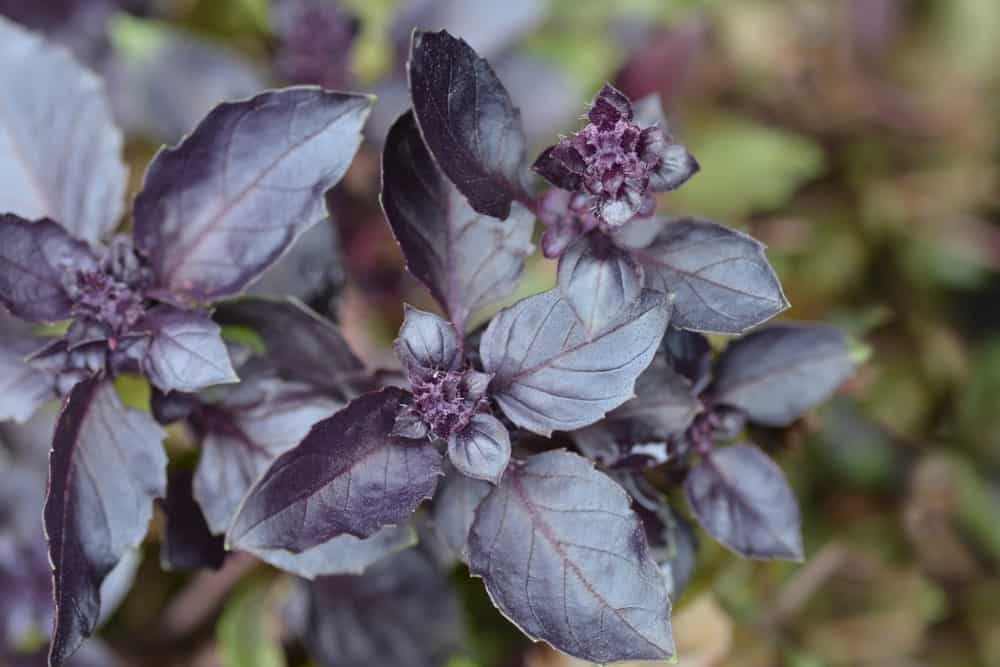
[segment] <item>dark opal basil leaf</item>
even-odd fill
[[[109,89],[117,118],[129,135],[142,135],[163,144],[173,144],[193,129],[201,119],[217,105],[227,100],[245,99],[268,87],[266,82],[255,70],[252,63],[235,52],[184,30],[173,29],[167,22],[119,18],[112,26],[112,37],[117,57],[108,71]]]
[[[164,496],[166,489],[166,457],[161,444],[164,432],[147,414],[123,406],[112,383],[98,377],[78,383],[67,398],[57,423],[50,460],[49,488],[44,509],[44,518],[53,572],[56,618],[49,658],[54,665],[63,663],[95,629],[100,611],[100,585],[125,553],[141,542],[151,517],[153,498]]]
[[[404,320],[394,345],[396,355],[404,367],[411,370],[425,369],[457,370],[462,364],[462,343],[453,325],[432,313],[420,310],[404,304]]]
[[[443,30],[435,33],[414,31],[408,68],[409,81],[414,113],[422,135],[437,163],[477,212],[504,220],[510,215],[512,202],[525,196],[521,178],[521,172],[525,149],[525,139],[519,112],[513,105],[508,93],[488,62],[479,56],[464,40],[454,37]]]
[[[652,440],[663,440],[684,431],[690,424],[702,407],[692,390],[690,381],[675,371],[662,355],[658,355],[638,379],[635,386],[635,397],[610,413],[607,420],[627,423],[637,438]]]
[[[69,273],[92,266],[95,260],[86,244],[69,236],[61,226],[48,219],[32,223],[15,215],[0,215],[0,303],[17,317],[34,322],[50,322],[69,318],[73,302],[63,286]]]
[[[523,271],[525,257],[532,252],[531,237],[535,219],[524,207],[514,203],[507,219],[501,222],[489,216],[476,213],[438,169],[420,136],[413,114],[410,110],[401,116],[389,131],[384,148],[381,201],[386,216],[401,247],[411,273],[427,286],[459,330],[463,330],[471,314],[481,307],[505,297],[513,291]]]
[[[0,334],[0,422],[11,420],[22,423],[28,420],[42,404],[54,398],[54,378],[48,374],[34,368],[25,361],[26,357],[36,351],[43,341],[31,339],[22,339]]]
[[[178,470],[171,473],[168,478],[166,498],[160,503],[166,517],[163,544],[161,548],[161,566],[166,570],[195,570],[204,567],[218,569],[222,564],[225,557],[222,535],[212,535],[201,508],[192,495],[192,472],[188,470]]]
[[[238,385],[218,404],[202,406],[194,419],[203,433],[201,446],[202,451],[193,482],[194,495],[201,506],[213,533],[223,534],[229,526],[240,503],[253,484],[279,456],[299,444],[314,424],[336,412],[343,405],[308,385],[269,377],[251,377]]]
[[[36,35],[0,18],[0,87],[5,91],[0,106],[0,125],[7,131],[0,133],[0,213],[14,213],[28,219],[51,218],[65,226],[73,236],[94,244],[117,226],[123,211],[127,174],[121,155],[123,139],[113,122],[100,80],[76,62],[64,49],[50,45]]]
[[[193,392],[212,385],[238,382],[238,378],[232,367],[226,346],[221,336],[220,327],[204,313],[183,310],[163,305],[153,309],[137,326],[151,336],[149,347],[140,362],[141,369],[155,386],[162,391]]]
[[[713,358],[711,347],[706,337],[699,333],[685,330],[669,326],[663,340],[662,348],[669,364],[680,374],[690,381],[695,391],[699,393],[709,383]]]
[[[696,534],[691,524],[672,510],[663,498],[654,508],[647,508],[640,502],[635,503],[635,511],[642,521],[653,558],[659,565],[669,585],[670,598],[674,602],[682,594],[694,573],[697,562],[698,543]]]
[[[646,268],[646,286],[674,295],[672,325],[682,329],[737,335],[763,322],[786,309],[788,304],[776,275],[765,257],[765,245],[747,235],[714,223],[695,219],[681,219],[663,224],[662,229],[650,245],[632,251],[633,256]]]
[[[625,250],[617,247],[603,234],[594,234],[579,240],[568,248],[559,259],[557,279],[559,288],[572,307],[588,336],[607,327],[637,301],[642,290],[642,270]]]
[[[509,433],[504,425],[492,415],[482,413],[474,415],[466,429],[451,436],[448,442],[448,453],[450,461],[458,471],[467,476],[489,481],[497,485],[503,475],[511,456],[511,445]]]
[[[523,300],[499,313],[490,324],[481,341],[480,354],[486,371],[495,373],[491,395],[507,416],[519,426],[547,436],[554,430],[574,430],[593,423],[632,397],[636,379],[652,360],[666,327],[669,312],[662,295],[653,291],[644,291],[636,303],[609,326],[588,336],[569,303],[556,289]]]
[[[458,558],[465,561],[467,557],[466,548],[469,532],[474,519],[476,510],[481,502],[490,492],[492,488],[488,482],[472,478],[459,474],[449,474],[443,481],[434,499],[431,517],[437,532]]]
[[[669,660],[674,654],[667,583],[651,556],[642,525],[630,507],[629,495],[609,477],[594,470],[590,462],[574,454],[555,450],[532,457],[525,465],[509,468],[500,485],[480,504],[468,539],[469,571],[482,578],[495,605],[529,637],[543,640],[569,655],[591,662],[602,663],[630,660]]]
[[[252,553],[259,558],[283,570],[308,579],[324,576],[341,575],[360,575],[371,566],[392,554],[414,546],[418,542],[417,532],[411,525],[384,527],[369,537],[359,538],[352,535],[339,535],[326,542],[297,553],[282,549],[252,549]]]
[[[385,525],[397,525],[410,516],[423,500],[432,496],[441,470],[441,455],[430,442],[396,439],[389,436],[406,393],[391,387],[361,396],[331,417],[316,424],[300,445],[280,456],[250,491],[238,512],[229,531],[228,542],[232,547],[250,549],[282,549],[299,552],[344,534],[367,538]]]
[[[753,445],[738,444],[715,450],[690,472],[685,482],[685,489],[691,509],[701,525],[712,537],[742,556],[755,559],[783,559],[801,561],[803,557],[800,513],[796,499],[781,470],[767,455]]]
[[[323,667],[371,667],[375,665],[397,665],[409,667],[441,667],[461,647],[463,622],[459,601],[446,575],[440,571],[419,550],[409,549],[380,562],[363,575],[327,577],[303,585],[307,593],[305,623],[301,637],[310,655]]]
[[[751,421],[770,426],[786,426],[799,417],[804,411],[825,400],[853,373],[853,366],[846,334],[830,325],[801,323],[787,324],[782,323],[754,332],[730,344],[719,358],[715,368],[715,379],[710,390],[717,402],[740,408],[746,412]]]
[[[221,324],[248,327],[257,333],[265,345],[268,359],[284,378],[303,381],[332,392],[344,399],[353,394],[351,387],[363,374],[364,366],[347,344],[335,325],[294,299],[274,300],[259,298],[246,298],[220,305],[213,316]]]
[[[218,105],[179,146],[161,150],[151,163],[134,206],[136,244],[150,259],[159,287],[194,301],[211,301],[238,293],[281,256],[301,233],[326,217],[324,193],[341,180],[360,145],[362,128],[373,101],[367,96],[322,91],[317,88],[300,87],[266,92],[249,100]]]

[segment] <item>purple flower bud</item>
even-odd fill
[[[623,93],[606,84],[595,99],[588,115],[590,122],[579,131],[544,151],[533,166],[535,171],[558,187],[571,192],[588,193],[594,214],[611,227],[621,226],[638,215],[650,214],[654,205],[651,193],[676,189],[698,170],[698,164],[683,146],[674,142],[664,129],[656,125],[642,129],[635,123],[632,104]]]
[[[134,249],[130,237],[120,235],[113,240],[96,267],[87,267],[67,274],[64,287],[74,302],[72,313],[76,319],[70,330],[70,344],[88,342],[98,339],[112,340],[125,334],[145,315],[147,303],[144,291],[151,282],[151,275]]]
[[[460,371],[436,371],[411,375],[412,403],[398,416],[394,430],[404,437],[421,437],[428,434],[445,439],[466,429],[474,415],[480,412],[490,412],[485,394],[486,386],[492,376],[468,369]],[[418,427],[417,422],[423,423],[423,428]]]

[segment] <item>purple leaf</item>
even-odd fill
[[[481,413],[472,417],[468,426],[462,431],[451,436],[448,441],[448,453],[450,461],[458,471],[464,475],[498,484],[506,469],[511,456],[511,445],[509,433],[504,425],[492,415]]]
[[[193,301],[211,301],[239,293],[285,252],[301,233],[326,217],[323,195],[343,177],[361,142],[361,130],[373,102],[369,97],[302,87],[266,92],[249,100],[218,105],[178,147],[161,150],[151,163],[134,207],[136,245],[148,255],[159,287]]]
[[[278,568],[304,578],[313,579],[317,577],[337,575],[360,575],[373,565],[395,553],[405,550],[417,544],[417,533],[411,525],[384,527],[365,539],[351,535],[340,535],[318,545],[297,553],[282,549],[251,549],[254,555]]]
[[[512,201],[527,198],[520,178],[526,143],[519,114],[503,85],[487,61],[479,56],[464,40],[452,36],[443,30],[436,33],[418,31],[414,31],[408,70],[411,95],[415,116],[426,144],[441,169],[469,201],[469,205],[477,212],[503,220],[510,215]]]
[[[661,102],[659,95],[649,95],[637,101],[634,106],[634,110],[637,123],[648,128],[643,133],[647,151],[658,156],[660,160],[655,168],[650,171],[650,188],[656,192],[667,192],[679,188],[700,170],[700,166],[684,145],[674,142]]]
[[[652,291],[643,292],[637,302],[609,326],[588,336],[569,303],[556,289],[523,300],[499,313],[490,324],[481,340],[480,351],[485,371],[495,373],[491,395],[507,416],[519,426],[547,436],[554,430],[574,430],[591,424],[632,397],[636,379],[652,360],[666,327],[669,314],[662,295]]]
[[[165,517],[164,537],[160,557],[162,568],[169,571],[188,571],[204,568],[219,569],[225,557],[222,535],[213,535],[209,528],[202,510],[192,494],[192,474],[190,470],[179,470],[169,475],[165,500],[161,504]]]
[[[837,328],[824,324],[782,323],[754,332],[730,344],[719,358],[715,368],[716,377],[709,391],[717,402],[744,410],[751,421],[768,426],[787,426],[808,409],[826,400],[854,371],[846,335]]]
[[[797,561],[803,560],[800,513],[796,499],[781,470],[766,454],[753,445],[737,444],[714,451],[690,472],[685,482],[685,489],[691,509],[702,526],[712,537],[742,556],[755,559],[783,559]]]
[[[649,246],[631,251],[633,255],[646,269],[646,286],[674,295],[672,325],[678,328],[715,333],[738,334],[763,322],[786,309],[788,304],[776,275],[766,259],[763,244],[747,235],[714,223],[690,218],[664,223],[661,231]]]
[[[183,310],[162,305],[155,308],[137,325],[138,329],[148,333],[151,337],[149,347],[140,363],[143,372],[158,389],[165,391],[194,392],[212,385],[231,383],[240,381],[231,365],[227,349],[221,335],[219,326],[203,313]]]
[[[460,648],[462,620],[459,602],[446,575],[439,571],[420,551],[409,549],[386,559],[361,576],[341,576],[321,578],[311,583],[303,583],[306,595],[305,624],[299,633],[310,655],[320,664],[341,667],[370,667],[374,665],[404,665],[408,667],[440,667]]]
[[[37,350],[44,341],[28,338],[17,338],[7,335],[0,335],[0,422],[11,420],[22,423],[28,420],[41,405],[55,397],[54,388],[54,378],[49,374],[34,368],[25,361],[26,357]]]
[[[557,279],[559,288],[582,324],[586,335],[590,336],[610,325],[638,300],[642,290],[642,270],[625,250],[618,248],[604,234],[591,234],[570,246],[559,259]]]
[[[60,222],[76,237],[94,245],[116,227],[122,215],[127,177],[126,168],[121,159],[122,135],[113,124],[101,81],[77,62],[63,49],[50,44],[0,17],[0,62],[4,63],[0,76],[4,95],[0,105],[0,123],[7,131],[0,134],[0,213],[11,212],[28,219],[51,218]]]
[[[268,87],[265,80],[256,72],[252,64],[236,52],[182,30],[170,28],[165,22],[130,20],[148,36],[139,49],[120,49],[109,73],[109,88],[116,115],[122,125],[130,135],[140,135],[164,144],[173,144],[193,130],[199,121],[217,105],[225,101],[249,97]]]
[[[404,320],[394,345],[396,356],[411,374],[424,369],[449,370],[457,370],[463,365],[462,342],[452,324],[431,313],[404,304]]]
[[[258,334],[265,345],[268,359],[276,368],[281,376],[291,380],[302,381],[331,392],[342,398],[346,398],[354,393],[352,386],[363,376],[364,364],[357,358],[336,326],[294,299],[278,300],[258,298],[246,298],[220,305],[213,317],[222,324],[248,327]]]
[[[700,333],[688,331],[670,326],[665,334],[662,347],[668,362],[676,371],[690,381],[695,392],[699,393],[707,385],[710,380],[713,357],[710,345],[706,337]]]
[[[542,640],[575,658],[598,663],[632,660],[667,660],[674,656],[667,582],[651,556],[642,525],[630,507],[630,500],[625,491],[607,476],[594,470],[590,461],[559,450],[534,456],[524,465],[509,469],[502,482],[480,505],[468,539],[469,571],[482,578],[496,607],[531,638]]]
[[[73,302],[65,288],[66,278],[76,270],[91,266],[96,262],[86,244],[69,236],[61,226],[47,219],[32,223],[15,215],[0,215],[0,303],[17,317],[34,322],[50,322],[70,318]]]
[[[657,356],[650,365],[639,377],[635,386],[636,397],[608,414],[608,421],[628,423],[636,437],[647,440],[663,440],[683,432],[691,423],[702,407],[692,390],[690,381],[675,371],[663,356]]]
[[[66,399],[56,427],[50,459],[49,487],[44,510],[45,525],[53,571],[56,618],[49,659],[54,666],[63,663],[95,629],[100,611],[100,586],[125,553],[141,542],[151,517],[153,498],[164,496],[166,489],[166,457],[161,445],[164,433],[147,414],[123,406],[110,382],[96,376],[77,384]]]
[[[201,445],[202,452],[193,481],[194,496],[200,504],[213,533],[221,534],[226,531],[241,501],[254,483],[280,455],[299,444],[314,424],[336,412],[343,405],[306,384],[262,376],[249,378],[232,389],[220,403],[202,406],[193,418],[203,435]]]
[[[427,286],[459,330],[463,332],[471,313],[482,307],[505,297],[513,291],[523,271],[525,257],[532,252],[531,237],[534,225],[533,216],[521,205],[513,204],[508,219],[501,222],[487,215],[477,214],[437,167],[421,138],[412,112],[407,112],[398,119],[387,136],[383,157],[383,179],[381,201],[387,219],[402,249],[410,272]]]
[[[451,474],[446,476],[434,498],[431,519],[438,533],[459,559],[467,561],[467,542],[470,529],[475,517],[476,510],[481,502],[490,492],[492,488],[488,482],[457,474]]]
[[[391,387],[361,396],[331,417],[315,425],[300,445],[282,455],[252,488],[237,513],[229,530],[228,542],[232,547],[249,549],[278,548],[299,552],[344,534],[365,538],[387,525],[395,525],[408,518],[422,501],[432,495],[441,471],[441,456],[429,441],[398,440],[389,436],[406,393]]]

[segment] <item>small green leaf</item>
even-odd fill
[[[269,582],[259,580],[249,582],[238,589],[230,599],[216,627],[216,636],[223,667],[285,667],[287,663],[274,626],[273,589]]]
[[[740,218],[754,212],[773,210],[785,204],[803,184],[819,176],[825,170],[825,156],[817,144],[804,137],[789,131],[760,125],[748,119],[734,116],[719,116],[702,126],[679,132],[677,139],[686,144],[701,166],[701,172],[677,191],[666,196],[665,201],[673,211],[701,215],[724,222]]]
[[[134,374],[124,374],[117,376],[114,380],[115,386],[122,403],[129,407],[146,412],[150,411],[151,388],[148,382],[143,376]]]
[[[243,345],[248,348],[255,354],[262,355],[266,353],[266,346],[262,337],[255,331],[251,328],[239,325],[226,325],[221,327],[221,331],[222,335],[225,340]]]

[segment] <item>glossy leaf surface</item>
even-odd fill
[[[306,384],[265,377],[251,377],[235,387],[220,403],[202,408],[197,422],[204,431],[201,456],[193,482],[194,494],[203,510],[213,533],[221,534],[226,531],[238,506],[255,481],[262,475],[278,456],[299,444],[315,423],[332,415],[342,405]]]
[[[504,220],[510,215],[512,202],[524,195],[520,172],[525,151],[525,140],[519,112],[513,105],[508,93],[488,62],[479,56],[465,41],[442,31],[436,33],[415,31],[407,70],[414,113],[422,135],[437,163],[477,212]]]
[[[140,363],[142,370],[154,385],[162,391],[194,392],[209,386],[238,382],[238,378],[232,367],[228,352],[217,324],[204,313],[177,309],[169,306],[159,306],[151,311],[138,326],[151,335],[149,347]]]
[[[690,472],[685,482],[685,489],[690,506],[699,522],[712,537],[745,558],[803,560],[800,512],[796,499],[780,468],[757,447],[744,443],[717,449]]]
[[[166,457],[161,445],[164,432],[147,414],[123,406],[112,383],[98,377],[78,383],[67,398],[57,424],[50,459],[49,489],[44,510],[45,527],[53,570],[56,619],[50,654],[52,664],[60,664],[76,651],[82,641],[93,633],[99,617],[101,584],[126,552],[141,542],[152,514],[152,499],[164,496],[166,489]]]
[[[533,216],[521,205],[513,204],[508,219],[501,222],[487,215],[477,213],[438,168],[422,140],[412,110],[398,119],[387,136],[383,157],[383,182],[381,200],[385,214],[401,247],[411,273],[427,286],[458,329],[464,330],[470,316],[481,307],[506,297],[513,291],[523,271],[525,257],[532,252],[531,236],[534,224]]]
[[[495,416],[480,413],[474,416],[465,430],[450,437],[448,443],[448,454],[451,462],[459,472],[466,476],[489,481],[495,484],[499,482],[510,460],[511,448],[510,436],[506,428]]]
[[[628,252],[615,246],[604,235],[592,235],[579,240],[565,251],[559,259],[557,278],[559,289],[575,311],[588,336],[607,327],[638,299],[642,290],[642,270],[632,259]]]
[[[729,345],[719,359],[715,368],[716,377],[711,390],[718,402],[744,409],[751,421],[770,426],[785,426],[801,416],[804,411],[825,400],[851,375],[854,369],[846,335],[837,328],[828,325],[804,324],[777,324],[752,333]]]
[[[483,578],[491,597],[500,610],[530,637],[543,640],[567,654],[591,662],[601,663],[631,660],[668,660],[674,652],[669,620],[670,606],[667,583],[650,554],[643,528],[630,506],[626,491],[583,458],[559,450],[531,457],[525,465],[510,469],[502,482],[480,505],[468,541],[470,572]]]
[[[646,269],[646,286],[672,294],[674,310],[672,325],[678,328],[725,334],[737,334],[762,323],[787,308],[788,304],[777,277],[765,256],[763,244],[747,235],[711,222],[688,218],[662,224],[662,229],[649,246],[631,251],[633,255]]]
[[[507,416],[518,425],[546,436],[554,430],[574,430],[593,423],[632,397],[636,379],[651,361],[666,327],[669,314],[663,296],[653,291],[643,292],[639,300],[612,324],[588,336],[570,304],[556,289],[523,300],[499,313],[490,324],[481,341],[480,350],[484,368],[496,375],[491,385],[492,396]]]
[[[397,357],[405,368],[412,370],[427,369],[454,370],[461,367],[463,360],[461,354],[462,343],[455,329],[450,323],[431,313],[404,304],[404,320],[394,345]]]
[[[373,101],[367,96],[325,92],[315,88],[302,87],[266,92],[251,99],[217,106],[177,147],[161,150],[150,165],[134,208],[136,246],[148,255],[159,287],[193,301],[206,302],[237,294],[282,255],[301,233],[326,217],[323,195],[342,178],[360,145],[362,128]]]
[[[432,496],[440,472],[441,456],[429,441],[400,440],[389,436],[405,395],[400,389],[389,388],[361,396],[331,417],[316,424],[300,445],[280,456],[251,490],[237,514],[229,531],[228,543],[235,548],[283,548],[297,553],[344,534],[367,538],[385,525],[396,525],[410,516],[422,500]]]

